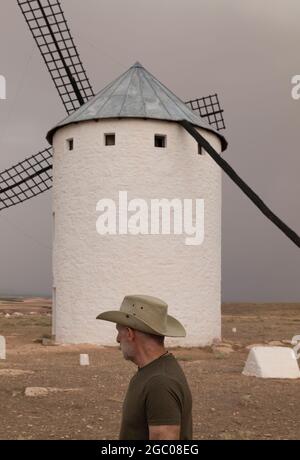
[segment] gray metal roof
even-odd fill
[[[51,145],[54,133],[61,127],[74,123],[90,120],[95,120],[111,118],[140,118],[155,119],[178,122],[183,119],[189,121],[195,126],[206,129],[213,132],[218,135],[222,143],[222,149],[225,150],[227,146],[225,138],[213,130],[182,101],[151,74],[138,62],[137,62],[118,78],[107,86],[95,96],[49,131],[46,138]]]

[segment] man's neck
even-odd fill
[[[148,351],[149,350],[141,350],[137,355],[133,361],[138,367],[138,368],[142,368],[164,355],[168,354],[168,351],[163,347],[160,348],[160,349]]]

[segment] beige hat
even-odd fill
[[[97,318],[122,325],[146,333],[170,337],[186,337],[186,332],[182,324],[173,317],[167,314],[168,306],[165,302],[158,298],[144,295],[130,295],[125,297],[121,305],[120,310],[116,311],[107,311],[100,314]]]

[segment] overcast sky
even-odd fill
[[[224,133],[230,144],[224,157],[275,213],[299,234],[300,230],[300,161],[299,142],[300,102],[291,98],[291,77],[300,73],[299,45],[300,41],[300,0],[61,0],[82,60],[95,90],[100,90],[138,60],[153,74],[182,99],[187,100],[217,92],[225,112],[226,129]],[[293,302],[300,301],[300,250],[268,221],[231,180],[223,172],[222,247],[222,301],[286,301]],[[0,100],[0,172],[48,145],[45,139],[46,132],[65,116],[65,112],[40,55],[15,0],[1,0],[0,29],[0,73],[7,79],[7,101]],[[51,295],[51,191],[0,214],[0,295]]]

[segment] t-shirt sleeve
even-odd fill
[[[151,378],[146,387],[146,414],[148,425],[181,425],[181,403],[177,383],[168,377],[166,376],[156,376]]]

